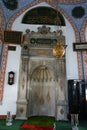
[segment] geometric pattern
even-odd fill
[[[2,101],[3,97],[4,83],[5,75],[6,65],[7,59],[8,49],[8,45],[4,45],[3,52],[2,60],[0,74],[0,103]]]
[[[7,47],[5,46],[4,45],[3,50],[2,59],[0,69],[0,104],[3,98],[4,82],[5,74],[6,67],[7,55]],[[0,32],[2,37],[2,33],[4,29],[4,23],[5,25],[3,12],[0,8]],[[1,44],[3,44],[2,38],[1,36],[0,42],[1,40]]]

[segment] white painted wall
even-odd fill
[[[75,41],[75,36],[74,31],[72,27],[68,21],[66,21],[66,28],[64,34],[66,38],[66,42],[67,46],[66,51],[66,66],[67,80],[70,79],[78,79],[78,69],[77,56],[77,52],[73,51],[73,44]]]
[[[11,111],[13,115],[14,114],[16,113],[16,106],[17,96],[18,84],[19,72],[20,58],[21,47],[20,46],[16,46],[16,51],[8,51],[7,65],[6,70],[5,78],[4,89],[3,98],[2,105],[0,105],[0,115],[4,115],[7,114],[7,111]],[[8,72],[10,71],[14,71],[15,73],[15,80],[13,85],[8,85]]]
[[[11,111],[13,115],[14,114],[16,113],[16,106],[17,96],[18,86],[19,72],[20,58],[21,48],[20,46],[16,46],[16,51],[9,51],[8,53],[7,66],[5,78],[4,93],[4,95],[2,105],[0,105],[0,115],[4,115],[7,114],[7,111]],[[74,31],[72,27],[69,22],[65,19],[66,23],[66,27],[62,27],[63,32],[64,36],[65,34],[67,47],[66,50],[66,66],[67,80],[70,79],[78,79],[78,72],[77,57],[77,53],[73,51],[73,42],[75,42],[75,38]],[[12,30],[23,31],[21,32],[25,33],[25,30],[28,29],[36,31],[38,26],[40,25],[35,26],[37,25],[29,25],[21,24],[21,20],[24,15],[24,13],[18,17],[14,22],[13,27],[12,25]],[[8,85],[7,81],[8,77],[8,72],[10,71],[14,71],[15,73],[15,84],[13,85]],[[56,30],[59,28],[52,26],[52,31]]]

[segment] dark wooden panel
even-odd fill
[[[79,118],[82,119],[87,119],[87,104],[86,97],[86,93],[87,83],[86,85],[85,81],[81,80],[83,81],[79,80],[73,80],[75,79],[71,80],[68,80],[68,96],[69,110],[69,114],[77,114],[75,113],[79,114]]]
[[[79,102],[80,104],[79,97],[79,82],[76,80],[69,80],[68,83],[68,92],[69,106],[69,112],[74,114],[79,113]]]
[[[83,43],[73,43],[73,50],[76,51],[87,51],[87,42]]]
[[[8,46],[8,50],[11,51],[16,51],[16,46]]]
[[[21,44],[22,42],[22,32],[20,31],[15,31],[5,30],[4,33],[4,44]]]

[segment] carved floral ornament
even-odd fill
[[[56,31],[54,31],[52,32],[50,27],[46,27],[44,24],[42,27],[38,27],[37,30],[37,32],[31,31],[28,29],[25,30],[26,34],[24,34],[23,40],[23,44],[26,46],[31,47],[31,46],[35,47],[36,46],[41,47],[45,45],[45,47],[48,46],[52,48],[52,55],[55,57],[60,58],[64,56],[65,52],[66,45],[65,44],[65,36],[63,36],[63,32],[62,29],[60,29]],[[42,48],[37,48],[40,49]]]
[[[42,7],[37,7],[28,11],[24,16],[22,20],[22,23],[31,24],[45,24],[41,27],[38,27],[38,30],[37,35],[33,30],[31,33],[27,28],[26,32],[26,35],[24,35],[24,39],[25,39],[24,43],[29,43],[29,37],[30,39],[30,43],[34,44],[33,45],[37,44],[41,44],[41,46],[45,44],[45,45],[47,44],[51,45],[52,43],[53,47],[53,52],[52,52],[54,57],[60,58],[60,57],[64,56],[65,52],[65,48],[66,46],[62,44],[64,44],[63,35],[62,35],[63,33],[61,29],[58,30],[53,32],[50,31],[50,27],[43,26],[47,24],[48,25],[65,26],[65,21],[61,13],[58,11],[54,9],[49,7],[44,7],[44,6]],[[33,36],[31,39],[31,35]],[[56,45],[54,44],[55,42],[56,44]],[[28,30],[28,33],[27,31]]]

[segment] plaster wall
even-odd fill
[[[11,111],[13,115],[14,114],[16,113],[16,108],[17,94],[18,86],[19,72],[20,57],[21,48],[20,46],[16,46],[16,51],[8,51],[7,64],[5,78],[4,89],[3,100],[1,105],[0,106],[0,115],[6,115],[7,113],[7,111]],[[8,72],[10,71],[14,71],[15,73],[15,80],[13,85],[9,85],[8,82]]]

